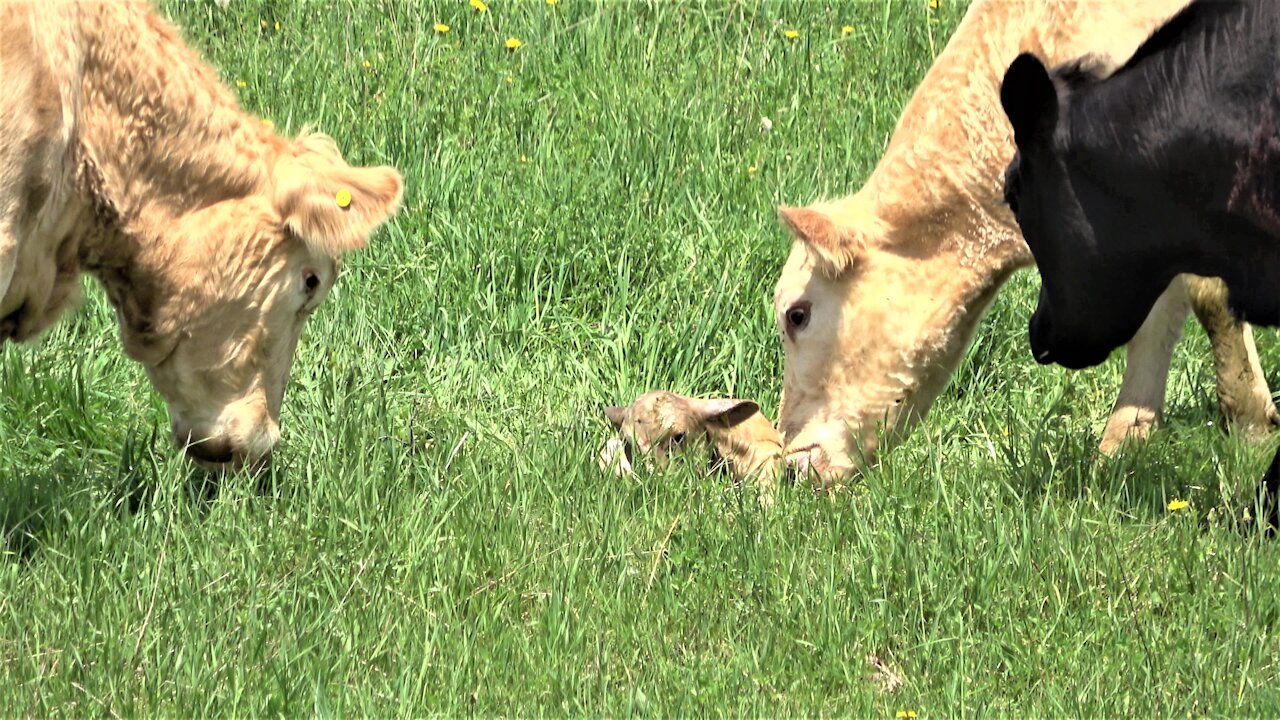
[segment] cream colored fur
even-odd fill
[[[780,218],[797,239],[775,289],[775,309],[786,356],[783,401],[778,422],[791,461],[813,469],[822,480],[841,477],[872,458],[879,446],[900,436],[925,415],[950,376],[996,292],[1015,270],[1033,262],[1002,199],[1003,170],[1014,153],[1010,129],[998,102],[998,85],[1006,67],[1020,51],[1033,50],[1053,65],[1092,52],[1103,65],[1113,69],[1186,0],[1053,0],[1030,2],[977,0],[907,105],[882,159],[861,190],[847,197],[802,208],[780,208]],[[1189,307],[1185,282],[1193,285],[1191,299],[1215,346],[1221,406],[1228,418],[1255,427],[1269,426],[1276,413],[1256,359],[1250,330],[1223,312],[1221,282],[1179,278],[1130,345],[1125,381],[1101,443],[1108,452],[1130,437],[1144,437],[1160,415],[1170,357]],[[805,301],[812,306],[804,329],[788,328],[788,310]]]
[[[262,460],[279,438],[278,419],[288,370],[306,317],[322,300],[335,279],[342,254],[362,246],[370,232],[398,209],[403,184],[391,167],[353,168],[344,162],[332,140],[318,133],[287,140],[239,109],[234,97],[165,20],[142,2],[6,1],[0,3],[0,270],[0,340],[26,341],[54,322],[73,299],[81,272],[98,279],[115,309],[125,354],[140,362],[167,403],[177,441],[206,466],[224,467]],[[353,196],[349,207],[339,207],[334,195],[343,188]]]
[[[782,456],[781,439],[773,425],[753,401],[692,398],[665,391],[649,391],[627,406],[608,408],[605,412],[619,435],[607,442],[601,453],[601,467],[622,476],[633,470],[623,447],[627,443],[642,456],[652,458],[659,467],[665,467],[672,453],[709,444],[714,451],[716,463],[722,463],[736,480],[754,479],[759,482],[761,503],[771,503]]]

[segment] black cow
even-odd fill
[[[1035,56],[1021,54],[1008,69],[1001,88],[1001,101],[1014,129],[1018,152],[1006,173],[1005,192],[1043,279],[1038,306],[1030,322],[1030,344],[1037,361],[1079,368],[1096,365],[1132,337],[1168,282],[1179,272],[1221,277],[1229,284],[1231,309],[1252,324],[1280,324],[1280,137],[1276,137],[1280,107],[1280,3],[1273,0],[1197,0],[1157,31],[1119,71],[1101,80],[1080,60],[1050,74]]]
[[[1086,59],[1049,72],[1034,55],[1021,54],[1005,73],[1000,99],[1014,130],[1017,154],[1005,174],[1005,194],[1043,278],[1039,299],[1028,329],[1031,349],[1038,362],[1081,368],[1098,364],[1133,336],[1170,280],[1180,272],[1224,278],[1229,288],[1229,306],[1243,319],[1262,326],[1280,323],[1280,22],[1279,0],[1196,0],[1151,36],[1121,68],[1105,79],[1090,70]],[[1280,467],[1279,453],[1263,485],[1274,492]],[[1276,496],[1271,492],[1268,511],[1274,520]]]

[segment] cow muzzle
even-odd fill
[[[1044,365],[1052,364],[1055,360],[1053,351],[1050,345],[1049,338],[1048,321],[1038,308],[1031,317],[1028,326],[1028,340],[1032,354],[1037,363]]]
[[[839,467],[832,462],[831,457],[819,444],[806,447],[788,450],[784,458],[788,473],[799,482],[808,482],[815,490],[822,491],[829,490],[838,485],[851,468]]]
[[[1099,340],[1093,328],[1077,328],[1069,325],[1066,332],[1062,332],[1062,327],[1051,324],[1046,316],[1037,311],[1030,320],[1028,336],[1031,352],[1038,363],[1044,365],[1055,364],[1071,370],[1080,370],[1096,366],[1106,361],[1114,347],[1125,343],[1123,339],[1110,344],[1105,338]]]
[[[203,470],[216,473],[229,472],[244,468],[255,471],[265,468],[269,463],[273,448],[279,437],[278,430],[274,430],[274,423],[258,432],[242,435],[204,431],[175,422],[173,428],[175,442],[183,449],[188,458]]]

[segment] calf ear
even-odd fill
[[[731,427],[745,421],[760,411],[758,404],[753,400],[733,399],[695,399],[690,399],[690,404],[694,412],[703,423],[716,423]]]
[[[616,430],[620,430],[624,422],[628,408],[625,406],[608,406],[603,409],[604,414]]]
[[[842,272],[862,254],[863,247],[852,235],[840,227],[830,215],[816,208],[779,206],[778,215],[780,220],[796,238],[802,240],[823,264],[834,274]]]
[[[299,140],[293,155],[280,160],[274,172],[274,205],[288,229],[309,244],[336,255],[363,247],[369,235],[398,210],[402,197],[403,185],[400,173],[388,166],[357,168],[345,164],[331,139],[321,135],[310,135]]]
[[[1000,88],[1001,104],[1014,130],[1016,144],[1020,147],[1033,143],[1046,140],[1052,135],[1058,120],[1058,99],[1056,89],[1043,63],[1032,53],[1023,53],[1016,58],[1007,70]]]

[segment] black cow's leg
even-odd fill
[[[1220,279],[1183,276],[1193,310],[1209,338],[1213,353],[1220,413],[1228,429],[1242,431],[1246,437],[1265,437],[1280,418],[1259,362],[1250,326],[1234,317],[1227,307],[1227,287]]]

